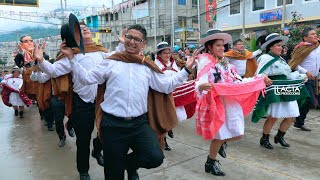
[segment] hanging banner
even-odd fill
[[[216,16],[217,8],[217,4],[216,0],[207,0],[205,1],[206,17],[206,21],[209,22],[215,22],[217,17]]]

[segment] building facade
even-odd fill
[[[282,15],[285,15],[285,24],[289,23],[292,19],[292,12],[296,12],[304,18],[300,22],[307,22],[311,24],[320,24],[320,14],[318,9],[320,6],[320,0],[286,0],[286,9],[284,13],[283,8],[283,0],[218,0],[214,1],[206,0],[129,0],[117,5],[120,7],[126,7],[96,16],[90,16],[85,18],[87,24],[92,30],[95,42],[101,44],[111,50],[115,48],[118,43],[116,34],[120,34],[121,30],[135,23],[142,24],[146,28],[148,35],[146,52],[154,50],[157,43],[164,41],[182,47],[187,47],[193,45],[197,45],[200,35],[205,33],[209,28],[218,28],[231,34],[234,40],[241,37],[243,26],[245,30],[245,35],[252,35],[259,36],[262,32],[270,27],[280,27],[281,23]],[[209,12],[207,9],[209,2],[216,2],[216,23],[206,22]],[[198,15],[199,13],[200,25],[199,27]],[[110,33],[105,34],[106,30]]]

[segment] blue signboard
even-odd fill
[[[260,13],[260,22],[264,23],[265,22],[277,21],[282,20],[282,9],[274,9],[276,10],[272,10],[263,12]]]
[[[178,0],[178,5],[186,5],[186,0]]]

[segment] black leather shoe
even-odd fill
[[[294,127],[299,128],[303,131],[311,131],[311,129],[306,127],[307,126],[301,125],[303,126],[298,126],[294,125]]]
[[[263,135],[260,140],[260,145],[268,149],[274,149],[274,147],[270,144],[269,139],[269,134],[263,134]]]
[[[139,180],[139,176],[137,172],[137,170],[129,169],[127,169],[128,179],[129,180]]]
[[[53,125],[52,124],[48,124],[48,131],[54,131]]]
[[[80,180],[90,180],[90,175],[87,173],[80,173]]]
[[[94,157],[97,161],[97,162],[100,166],[104,167],[104,158],[102,154],[100,153],[102,152],[95,153],[95,150],[93,149],[91,154],[93,158]]]
[[[218,160],[211,159],[208,155],[207,160],[205,164],[205,172],[208,173],[212,173],[213,175],[220,176],[225,176],[225,173],[221,171],[219,165],[221,165]]]
[[[171,148],[168,144],[166,138],[164,138],[165,143],[165,147],[164,150],[169,151],[171,151]]]
[[[225,141],[221,146],[218,153],[220,153],[218,154],[224,158],[228,157],[227,156],[226,153],[226,149],[227,145]]]
[[[172,130],[171,129],[168,133],[168,135],[170,138],[174,138],[174,135]]]
[[[68,129],[68,133],[70,137],[75,137],[75,132],[73,128],[69,130]]]
[[[60,140],[58,144],[59,147],[63,147],[65,145],[66,137],[65,135],[63,138],[63,139]]]
[[[279,143],[284,147],[289,147],[291,146],[287,143],[286,142],[284,139],[285,132],[283,132],[279,130],[278,131],[278,132],[276,136],[275,135],[274,140],[275,144]]]

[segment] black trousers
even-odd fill
[[[50,105],[49,104],[49,108],[48,108],[43,111],[42,112],[44,116],[45,121],[47,122],[47,126],[50,127],[54,126],[53,125],[54,120],[53,115],[53,113]]]
[[[58,97],[54,96],[51,98],[50,105],[52,110],[53,116],[56,126],[56,131],[60,140],[61,140],[64,138],[65,134],[64,125],[64,120],[63,122],[65,115],[65,105],[64,101],[58,99]],[[67,129],[69,130],[73,128],[72,121],[70,117],[67,123]]]
[[[159,166],[163,163],[164,155],[161,149],[157,138],[155,132],[151,128],[148,122],[147,115],[145,114],[131,120],[126,120],[123,118],[116,117],[110,114],[104,113],[102,123],[101,121],[101,126],[103,138],[104,170],[106,180],[124,180],[124,170],[127,168],[133,169],[144,168],[155,168]],[[127,155],[130,147],[133,152]]]
[[[76,159],[77,163],[77,169],[79,173],[87,173],[89,170],[90,145],[92,131],[94,130],[95,115],[95,103],[87,103],[85,102],[80,98],[78,94],[74,93],[73,96],[72,118],[72,120],[74,128],[76,135],[77,155]]]
[[[315,106],[315,95],[316,81],[314,80],[308,80],[305,84],[306,87],[308,92],[311,97],[308,98],[306,102],[303,106],[299,108],[300,114],[300,116],[296,118],[295,126],[300,127],[304,125],[306,117],[310,109],[311,108]]]

